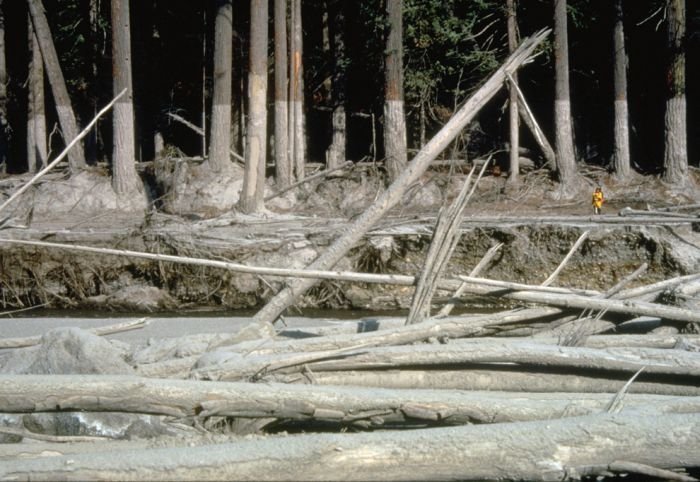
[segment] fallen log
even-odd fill
[[[604,377],[600,373],[588,374],[570,374],[555,370],[537,370],[533,368],[526,368],[518,372],[515,367],[490,368],[476,368],[457,370],[442,369],[424,370],[403,369],[398,370],[346,371],[286,374],[269,374],[260,379],[266,382],[297,383],[311,383],[321,385],[415,389],[440,389],[519,392],[535,392],[616,393],[624,386],[629,377],[628,373],[617,375],[607,372]],[[700,396],[700,388],[695,380],[688,384],[665,382],[661,376],[659,379],[644,378],[636,381],[630,386],[629,393],[683,396]]]
[[[591,231],[584,231],[579,237],[569,251],[565,257],[557,267],[544,282],[541,283],[541,286],[549,286],[557,277],[580,246],[586,239]]]
[[[365,347],[349,352],[320,352],[317,360],[312,359],[314,353],[292,353],[254,356],[244,353],[236,357],[231,354],[226,362],[207,365],[200,363],[192,375],[197,378],[234,381],[252,379],[261,374],[277,372],[291,373],[309,370],[313,373],[329,371],[373,370],[406,368],[425,369],[445,367],[463,367],[467,369],[476,364],[499,364],[518,365],[517,369],[528,367],[566,369],[573,373],[583,370],[595,370],[634,373],[643,367],[646,374],[693,376],[700,385],[700,356],[696,353],[680,350],[665,350],[645,348],[628,349],[624,348],[599,349],[541,344],[531,341],[514,341],[500,340],[495,342],[468,345],[462,344],[429,344],[402,346]],[[465,350],[466,345],[472,349]]]
[[[426,422],[453,425],[469,423],[495,423],[556,418],[601,413],[611,400],[611,394],[472,392],[449,390],[415,390],[288,384],[260,384],[182,380],[163,380],[124,376],[64,375],[21,375],[17,376],[0,376],[0,397],[4,413],[27,413],[61,411],[102,412],[119,412],[202,418],[218,416],[250,418],[274,418],[304,421],[313,420],[345,424],[373,420],[374,425]],[[700,397],[675,397],[631,394],[623,401],[626,409],[646,407],[661,413],[683,413],[700,411]]]
[[[608,466],[615,461],[629,461],[661,469],[692,468],[700,465],[700,414],[664,415],[631,412],[576,417],[540,422],[520,422],[407,431],[351,434],[309,434],[283,438],[275,437],[201,446],[105,452],[9,461],[0,466],[0,478],[20,480],[91,479],[168,480],[390,480],[521,480],[546,481],[576,478],[583,472],[589,474],[592,466]]]
[[[344,231],[308,268],[314,270],[323,270],[332,268],[372,227],[380,219],[401,200],[406,189],[422,175],[439,153],[443,151],[460,131],[472,120],[483,106],[501,89],[507,74],[513,72],[528,59],[534,50],[549,34],[549,30],[543,30],[524,40],[505,62],[466,102],[447,123],[425,146],[414,158],[400,176],[352,223]],[[310,279],[297,279],[290,282],[261,309],[254,317],[255,321],[262,324],[272,323],[303,294],[318,281]]]
[[[179,122],[192,130],[196,133],[203,137],[206,135],[203,129],[188,121],[182,117],[174,113],[170,112],[168,116]],[[238,162],[242,164],[245,163],[245,158],[231,149],[229,147],[229,152],[232,157]]]
[[[609,299],[593,297],[587,297],[573,294],[544,293],[533,290],[511,292],[507,290],[500,290],[474,284],[465,288],[465,292],[481,295],[504,297],[515,300],[557,306],[563,308],[572,308],[598,310],[606,310],[610,312],[636,315],[653,316],[675,321],[690,323],[700,323],[700,313],[692,310],[629,299]],[[464,280],[465,277],[458,277]]]

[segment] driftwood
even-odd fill
[[[74,480],[98,479],[163,480],[366,480],[560,480],[591,473],[591,467],[610,467],[612,461],[629,461],[659,469],[672,469],[700,465],[700,414],[652,414],[642,411],[617,414],[605,414],[550,420],[546,423],[522,422],[431,429],[427,431],[387,432],[352,434],[307,434],[285,439],[283,444],[277,437],[203,446],[105,452],[9,461],[0,466],[0,478],[40,480],[70,478]],[[498,463],[494,463],[493,451],[498,450]]]
[[[260,384],[149,379],[124,376],[62,375],[43,376],[24,375],[20,376],[0,376],[0,398],[5,412],[17,414],[52,411],[119,412],[163,415],[181,418],[203,418],[219,416],[242,418],[270,418],[301,421],[314,420],[330,423],[360,425],[369,421],[374,426],[390,424],[394,427],[412,428],[419,423],[438,425],[459,425],[469,423],[497,423],[569,417],[602,413],[612,400],[611,394],[545,393],[470,392],[449,390],[398,389],[278,384]],[[629,394],[623,403],[626,410],[643,409],[660,413],[684,413],[700,411],[700,397],[677,397]]]
[[[313,373],[324,371],[375,370],[403,368],[427,369],[447,366],[468,368],[476,364],[515,364],[517,370],[527,367],[539,367],[568,369],[572,373],[578,370],[598,370],[634,373],[642,367],[647,374],[678,375],[695,378],[700,385],[700,356],[696,353],[679,350],[664,350],[645,348],[626,349],[622,348],[604,349],[558,346],[528,342],[499,341],[472,345],[468,351],[463,344],[392,346],[359,348],[348,352],[334,352],[306,353],[302,355],[296,353],[255,355],[246,354],[230,358],[225,362],[199,368],[193,373],[196,378],[238,381],[252,379],[261,374],[274,372],[287,373],[309,370]]]
[[[617,374],[611,372],[603,374],[596,372],[573,374],[556,370],[536,369],[529,367],[518,370],[514,367],[501,367],[492,366],[467,369],[440,369],[420,370],[416,369],[318,372],[311,372],[288,374],[268,374],[261,378],[265,382],[300,383],[311,383],[320,385],[372,387],[415,389],[447,389],[476,391],[539,392],[607,393],[612,394],[622,389],[630,377],[629,373]],[[687,384],[664,381],[664,376],[657,379],[636,380],[629,389],[630,393],[683,396],[700,396],[700,388],[695,380]]]

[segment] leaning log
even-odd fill
[[[317,270],[326,270],[332,268],[385,214],[401,200],[406,189],[420,177],[439,153],[443,151],[491,98],[500,90],[506,79],[506,75],[513,72],[528,59],[534,50],[549,34],[549,30],[543,30],[524,40],[521,44],[506,61],[467,101],[450,120],[413,159],[404,171],[352,224],[348,225],[341,236],[307,268]],[[254,317],[256,322],[265,324],[275,322],[287,307],[292,305],[310,288],[316,284],[317,280],[307,279],[297,279],[292,281],[268,302]]]
[[[662,470],[700,466],[700,414],[665,415],[631,411],[627,413],[585,416],[539,422],[521,422],[406,431],[351,434],[309,434],[282,438],[274,437],[200,446],[97,453],[8,461],[0,467],[0,478],[20,480],[92,479],[167,480],[510,480],[550,481],[576,478],[582,473],[590,474],[590,466],[608,467],[613,461],[630,461]]]

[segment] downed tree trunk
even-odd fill
[[[223,416],[250,418],[277,418],[291,420],[315,420],[345,424],[373,420],[373,425],[380,426],[385,423],[410,423],[425,422],[453,425],[469,423],[496,423],[576,416],[603,412],[612,399],[612,394],[520,393],[472,392],[445,390],[409,390],[334,386],[336,387],[281,384],[261,384],[148,379],[127,376],[61,375],[21,375],[17,376],[0,376],[0,396],[3,411],[7,413],[28,413],[54,411],[115,412],[165,415],[181,418]],[[626,395],[625,409],[644,407],[663,413],[683,413],[700,411],[700,397],[677,397],[638,395]]]
[[[521,371],[516,371],[514,366],[509,367],[476,368],[460,370],[415,370],[411,369],[364,371],[311,372],[291,374],[268,375],[262,379],[267,382],[298,383],[310,383],[322,385],[336,385],[393,388],[475,390],[484,391],[605,393],[616,393],[623,387],[629,378],[629,373],[618,375],[608,372],[604,378],[598,373],[567,374],[557,370],[539,370],[525,368]],[[636,379],[629,389],[629,393],[684,396],[700,396],[700,390],[695,379],[688,384],[672,383],[665,382],[663,377],[647,381]]]
[[[328,480],[330,475],[334,480],[525,480],[540,481],[563,480],[585,473],[590,475],[592,466],[608,468],[615,461],[630,461],[662,470],[700,466],[700,414],[664,415],[641,412],[595,415],[537,422],[520,422],[407,431],[351,434],[309,434],[283,438],[284,443],[277,437],[203,446],[105,452],[9,461],[0,466],[0,478],[42,480],[69,479],[192,480]]]
[[[416,156],[408,165],[406,169],[352,224],[348,225],[343,234],[314,261],[307,268],[315,270],[323,270],[332,268],[365,234],[378,220],[400,201],[406,189],[422,175],[435,157],[439,155],[490,99],[500,90],[508,73],[514,72],[530,55],[534,50],[548,35],[549,30],[543,30],[524,40],[521,44],[499,69],[490,77],[482,87],[475,92],[450,120]],[[318,281],[309,279],[292,280],[255,315],[254,320],[259,323],[272,323],[303,294]]]
[[[521,301],[551,305],[566,308],[601,310],[606,310],[617,313],[652,316],[688,323],[700,323],[700,313],[692,310],[658,304],[626,299],[608,299],[582,296],[573,294],[542,293],[534,290],[512,292],[508,290],[491,289],[481,285],[474,284],[465,288],[465,292],[482,295],[503,297]],[[468,277],[458,277],[465,281],[469,281]]]
[[[224,362],[200,367],[192,374],[198,378],[235,381],[251,379],[259,374],[272,372],[291,373],[309,370],[313,373],[325,371],[372,370],[403,367],[416,369],[447,366],[468,368],[476,364],[498,364],[519,365],[515,370],[532,367],[568,369],[572,374],[576,370],[598,370],[634,373],[641,368],[648,374],[681,375],[694,378],[700,386],[700,357],[696,353],[679,350],[666,350],[643,348],[627,349],[623,348],[603,349],[548,345],[534,342],[500,341],[472,345],[466,350],[464,344],[430,344],[403,346],[387,346],[360,348],[348,353],[320,352],[315,360],[313,352],[303,354],[309,359],[301,359],[297,353],[255,356],[245,353]]]

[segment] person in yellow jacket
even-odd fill
[[[592,203],[594,210],[594,214],[601,214],[601,209],[604,202],[604,196],[601,188],[597,186],[592,196]]]

